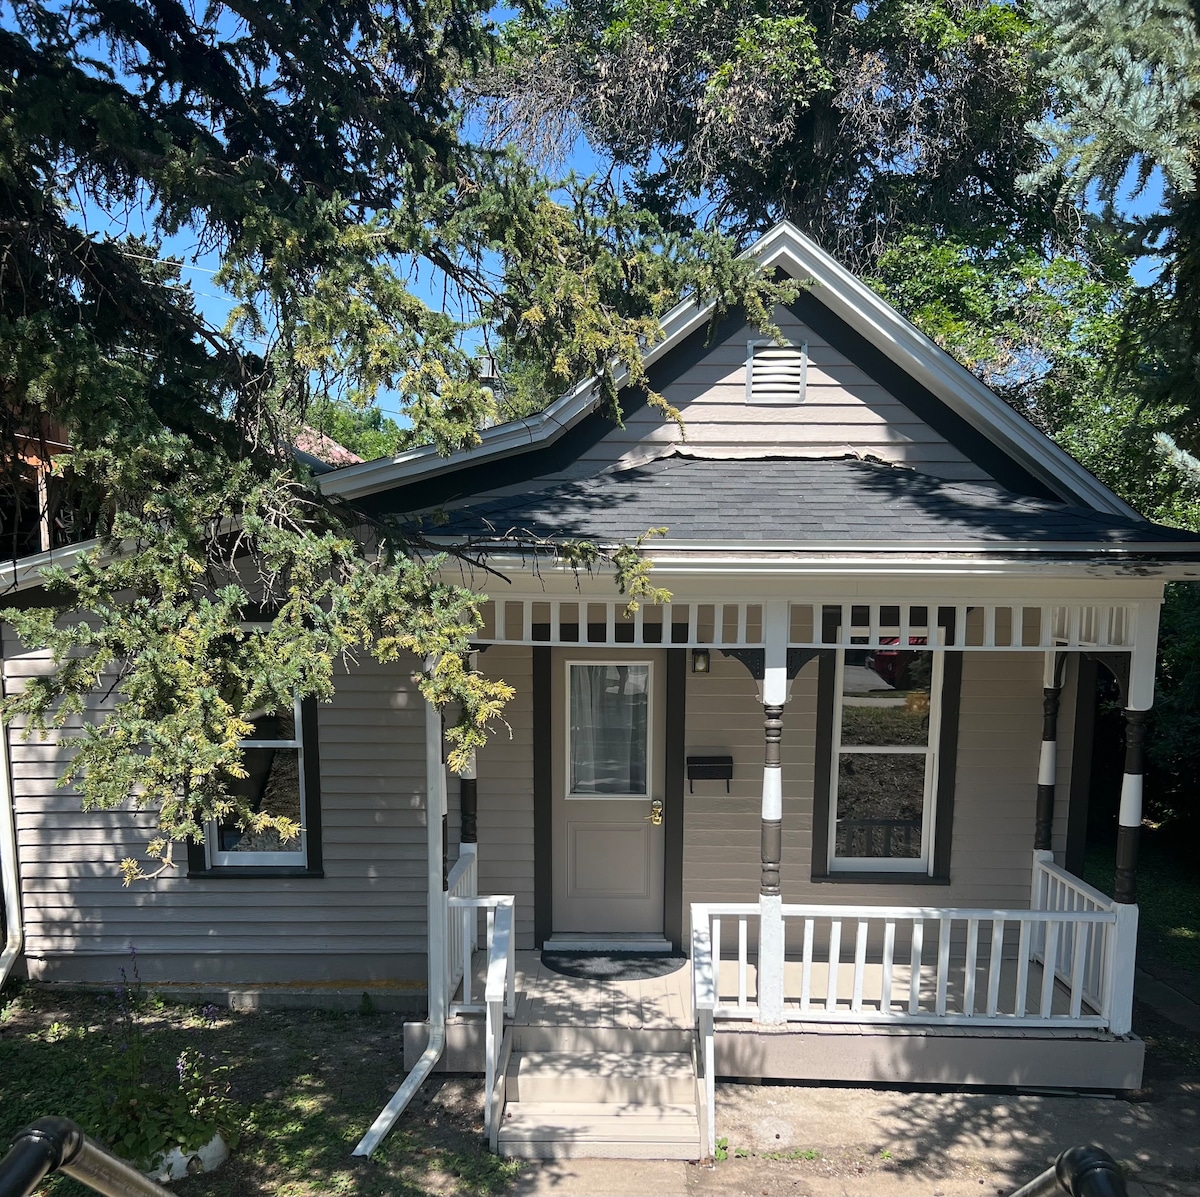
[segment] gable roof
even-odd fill
[[[1014,495],[990,484],[942,480],[886,464],[854,460],[758,459],[749,470],[745,461],[673,455],[638,466],[575,480],[553,480],[518,494],[470,502],[446,514],[432,534],[481,544],[582,538],[605,544],[631,541],[653,526],[667,526],[666,537],[655,546],[696,543],[817,550],[850,544],[877,551],[925,549],[935,552],[1009,553],[1024,547],[1056,555],[1109,557],[1143,552],[1200,559],[1200,535],[1090,508]]]
[[[1138,513],[876,294],[786,220],[755,242],[745,253],[765,270],[777,269],[813,284],[807,292],[929,392],[948,409],[1067,503],[1130,518],[1139,518]],[[419,447],[390,458],[335,470],[319,479],[324,492],[352,501],[434,476],[550,445],[595,410],[600,398],[595,379],[585,379],[538,414],[483,430],[478,447],[442,458],[432,446]],[[716,304],[687,301],[674,307],[662,320],[664,337],[643,354],[647,367],[662,359],[711,318]],[[628,381],[623,370],[617,376],[618,386]]]

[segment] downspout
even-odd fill
[[[6,940],[0,959],[0,991],[22,951],[24,941],[18,852],[15,830],[8,733],[7,727],[0,723],[0,871]],[[0,653],[0,696],[3,696],[3,657]]]
[[[445,901],[443,855],[443,828],[447,810],[446,776],[443,758],[441,715],[433,704],[426,702],[427,842],[428,933],[427,940],[429,1015],[429,1041],[421,1057],[353,1151],[355,1157],[369,1157],[392,1127],[437,1063],[445,1049],[447,1007],[445,954]]]

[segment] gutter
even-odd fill
[[[0,957],[0,991],[24,947],[24,937],[18,852],[16,836],[7,727],[0,723],[0,878],[6,935],[6,942]],[[3,657],[0,653],[0,696],[3,696]]]
[[[427,846],[428,928],[427,950],[430,1036],[426,1049],[411,1071],[354,1149],[353,1156],[369,1158],[391,1129],[440,1059],[445,1048],[449,996],[446,992],[446,901],[443,866],[443,831],[447,812],[446,773],[443,762],[442,725],[440,712],[427,700],[426,707]]]

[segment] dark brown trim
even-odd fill
[[[668,649],[666,653],[665,687],[664,808],[664,936],[678,952],[683,950],[684,930],[683,875],[685,810],[686,804],[685,773],[686,705],[689,652],[685,649]]]
[[[205,845],[191,840],[187,842],[187,877],[191,879],[214,878],[323,878],[323,861],[319,724],[316,698],[310,697],[302,700],[300,734],[303,747],[306,863],[302,865],[281,865],[209,866]]]
[[[1075,704],[1065,859],[1064,864],[1067,871],[1077,876],[1082,876],[1086,848],[1088,817],[1097,707],[1098,663],[1084,654],[1071,654],[1076,661]]]
[[[963,653],[947,651],[944,655],[941,717],[937,758],[939,766],[935,816],[933,860],[933,878],[949,881],[951,873],[951,857],[954,805],[957,768],[957,751],[960,717]]]
[[[835,701],[836,667],[836,650],[822,650],[819,656],[817,691],[813,801],[811,879],[817,881],[829,879],[828,858],[829,826],[829,799],[832,763],[832,726]]]
[[[552,815],[552,650],[548,647],[533,647],[532,652],[533,785],[534,845],[534,923],[535,945],[539,950],[553,932],[553,838]]]
[[[961,694],[962,652],[944,653],[941,721],[938,740],[938,782],[935,809],[932,877],[882,871],[869,873],[857,872],[831,873],[828,866],[828,848],[832,763],[832,724],[835,701],[836,663],[835,650],[822,651],[818,678],[813,801],[812,882],[826,881],[897,884],[948,884],[950,879],[953,814],[957,766],[957,749]]]

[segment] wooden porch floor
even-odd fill
[[[690,961],[682,961],[674,972],[660,978],[636,981],[618,980],[595,981],[570,978],[547,969],[537,951],[516,952],[516,1012],[511,1024],[518,1027],[547,1026],[580,1028],[681,1029],[693,1027]],[[864,973],[863,1010],[879,1011],[883,966],[869,962]],[[785,1008],[798,1014],[802,966],[797,959],[785,962]],[[1001,969],[999,1013],[1011,1013],[1017,966],[1016,960],[1004,960]],[[1041,1007],[1042,966],[1029,963],[1025,1009],[1034,1015]],[[838,970],[838,1008],[849,1014],[853,987],[853,963],[843,961]],[[911,972],[907,965],[895,964],[893,971],[893,1006],[907,1008]],[[738,993],[737,960],[721,961],[720,994],[727,1003],[735,1001]],[[812,1005],[823,1010],[828,964],[814,961],[811,980]],[[947,988],[947,1011],[962,1011],[964,986],[961,966]],[[936,980],[928,967],[921,983],[921,1009],[932,1012],[936,999]],[[484,990],[486,953],[474,953],[472,995],[478,1001]],[[975,1010],[985,1009],[988,990],[988,964],[984,962],[977,968]],[[1069,991],[1056,980],[1052,1003],[1054,1015],[1069,1015]],[[747,968],[747,992],[752,1003],[755,991],[755,967],[752,960]],[[793,1029],[829,1029],[829,1023],[797,1021],[789,1024]],[[957,1030],[971,1035],[986,1029],[959,1026]],[[453,1000],[462,1000],[461,984]]]

